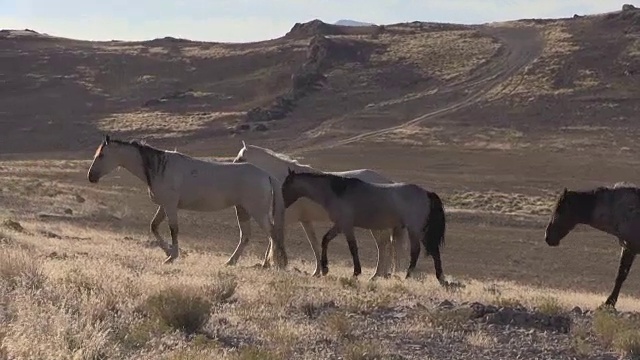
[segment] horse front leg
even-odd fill
[[[355,237],[353,227],[344,232],[348,245],[352,257],[354,269],[353,276],[356,277],[361,274],[361,266],[359,258],[358,251],[357,242]]]
[[[154,236],[156,240],[157,245],[164,251],[166,256],[170,256],[170,250],[167,244],[161,236],[159,232],[159,225],[163,222],[166,217],[165,211],[162,206],[159,206],[150,224],[150,231]]]
[[[623,283],[626,279],[635,258],[636,253],[623,247],[621,254],[619,267],[614,287],[611,293],[607,299],[604,304],[615,308],[620,291]]]
[[[322,238],[321,259],[322,275],[326,275],[328,272],[328,268],[327,249],[329,242],[335,238],[340,232],[340,231],[337,225],[332,226]]]
[[[177,207],[165,207],[165,213],[168,219],[169,226],[171,237],[172,242],[170,250],[168,257],[164,261],[165,264],[171,263],[176,260],[179,256],[179,252],[178,233],[179,231],[178,224]]]
[[[316,263],[315,269],[312,276],[321,276],[322,267],[320,259],[321,249],[313,227],[311,222],[307,221],[299,221],[307,237],[312,249],[314,257],[315,257]]]
[[[235,206],[237,218],[238,225],[240,230],[240,234],[239,241],[235,250],[231,256],[225,264],[228,266],[232,266],[236,264],[239,258],[242,254],[245,248],[249,241],[251,235],[250,218],[251,218],[249,214],[243,207],[239,206]]]

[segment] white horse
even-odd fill
[[[160,150],[138,141],[126,141],[111,139],[107,134],[97,149],[91,166],[88,172],[88,180],[92,183],[97,183],[99,179],[119,167],[124,168],[147,184],[150,197],[158,208],[150,224],[150,230],[167,256],[165,263],[170,263],[179,257],[178,236],[178,209],[206,212],[217,211],[234,206],[240,228],[240,241],[229,261],[234,262],[240,257],[248,241],[250,234],[249,222],[252,217],[269,236],[269,243],[263,264],[267,268],[273,258],[276,267],[287,267],[287,257],[284,246],[284,207],[280,182],[261,169],[251,164],[234,164],[200,160],[175,151]],[[167,217],[172,241],[171,248],[167,245],[158,232],[158,226]]]
[[[373,170],[365,169],[352,170],[340,172],[324,172],[306,165],[300,164],[286,155],[278,153],[268,149],[253,145],[248,145],[243,141],[243,146],[235,158],[233,163],[246,162],[254,164],[263,169],[276,178],[282,183],[287,176],[289,171],[315,173],[323,173],[355,178],[372,183],[394,183],[394,182]],[[323,207],[307,198],[301,198],[285,210],[285,225],[299,222],[304,230],[312,249],[316,262],[316,266],[313,275],[317,276],[321,275],[321,249],[312,222],[324,222],[331,223],[328,213]],[[390,230],[370,230],[376,242],[378,253],[378,259],[375,272],[372,278],[379,276],[387,276],[388,264],[387,258],[391,255],[393,262],[393,270],[399,267],[398,254],[402,252],[404,241],[404,229],[394,231]]]

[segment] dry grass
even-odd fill
[[[499,86],[491,90],[487,95],[488,99],[509,95],[512,101],[518,100],[528,102],[534,101],[536,96],[569,94],[575,91],[588,89],[596,86],[600,83],[596,73],[591,69],[579,69],[572,87],[554,87],[554,81],[556,77],[569,76],[562,73],[562,67],[566,60],[580,48],[579,44],[575,42],[566,24],[560,23],[535,26],[540,29],[544,42],[544,47],[540,56],[530,65],[510,79],[504,85],[508,90]]]
[[[477,32],[469,30],[433,32],[407,35],[385,34],[381,35],[378,41],[386,46],[386,51],[373,57],[372,62],[400,62],[413,65],[427,75],[436,76],[442,79],[450,79],[465,74],[492,56],[499,47],[499,44],[488,37],[480,36]]]
[[[486,192],[456,192],[446,197],[447,204],[452,208],[465,209],[479,211],[493,212],[505,214],[534,215],[549,215],[556,199],[555,194],[550,193],[546,196],[530,196],[522,194],[504,193],[496,191],[488,191]]]
[[[446,291],[430,280],[380,280],[375,283],[346,280],[342,275],[309,281],[310,277],[274,271],[240,267],[219,272],[225,258],[210,254],[192,252],[173,266],[161,265],[159,250],[142,248],[134,242],[121,242],[111,235],[86,228],[70,227],[61,232],[81,233],[91,239],[82,242],[43,238],[32,234],[35,223],[23,222],[25,232],[13,234],[14,244],[5,245],[0,277],[7,285],[1,295],[4,306],[5,350],[10,356],[35,357],[45,354],[58,357],[127,358],[154,358],[161,347],[165,354],[177,359],[203,355],[239,359],[268,358],[289,358],[306,347],[307,342],[329,337],[343,357],[353,359],[375,359],[383,355],[381,344],[360,338],[363,324],[358,318],[408,302],[431,303],[439,299],[470,300],[505,305],[505,298],[517,299],[526,306],[536,307],[549,314],[571,304],[593,305],[602,300],[599,296],[562,292],[553,300],[542,297],[546,290],[501,283],[490,286],[481,282],[468,281],[465,288],[454,293]],[[425,327],[438,331],[460,331],[471,314],[466,309],[421,311],[407,318],[403,331],[424,331]],[[597,320],[596,330],[604,341],[621,351],[632,352],[635,338],[632,333],[624,331],[607,318]],[[490,347],[494,339],[478,331],[468,335],[467,341],[475,347]],[[238,351],[230,351],[220,337],[230,341],[245,341]],[[640,301],[622,298],[621,305],[640,309]],[[351,269],[334,266],[332,272],[348,274]],[[53,250],[66,256],[46,256]]]
[[[633,318],[628,318],[622,317],[606,309],[596,311],[594,317],[593,330],[601,342],[624,355],[635,357],[640,356],[640,325],[637,317]]]
[[[207,357],[230,359],[322,358],[330,355],[351,359],[380,359],[393,352],[399,338],[419,338],[428,333],[462,334],[468,344],[476,348],[490,348],[496,340],[490,334],[466,328],[471,312],[463,308],[451,310],[435,309],[435,305],[445,299],[459,303],[477,301],[498,306],[523,305],[548,314],[560,313],[575,305],[594,308],[602,301],[602,295],[558,290],[553,298],[546,297],[548,289],[530,287],[509,282],[488,283],[463,278],[465,288],[452,292],[444,289],[430,276],[406,280],[393,278],[371,282],[352,278],[350,265],[332,264],[330,276],[314,279],[307,275],[241,266],[221,270],[228,255],[197,251],[184,243],[184,255],[175,265],[163,265],[160,250],[133,239],[123,240],[121,234],[89,227],[80,222],[40,221],[30,216],[17,216],[20,227],[5,225],[1,253],[0,280],[4,285],[0,294],[0,319],[3,323],[4,352],[11,358],[32,358],[46,355],[61,358],[156,358],[183,359]],[[55,198],[75,201],[74,214],[100,216],[91,218],[100,222],[114,221],[108,216],[121,207],[121,193],[102,205],[97,208],[96,202],[107,200],[97,189],[84,189],[82,204],[73,197],[79,191],[64,180],[55,185],[62,192]],[[517,200],[530,212],[543,200],[519,196],[499,196],[492,193],[486,203],[502,201],[502,212],[514,212]],[[632,331],[610,336],[606,343],[622,352],[633,352],[634,338]],[[381,313],[400,317],[401,321],[384,327],[385,339],[377,339],[369,322],[379,318]],[[1,165],[25,176],[33,176],[46,164],[34,162],[31,172],[27,163],[7,163]],[[63,179],[71,168],[82,169],[87,162],[60,162],[51,167]],[[640,300],[622,296],[618,306],[625,309],[640,309]],[[41,197],[36,190],[17,190],[28,202]],[[478,195],[469,194],[448,200],[462,204]],[[395,314],[405,304],[421,304],[420,308]],[[588,339],[580,342],[575,335],[575,348],[591,346]],[[289,268],[302,268],[306,266],[294,258]],[[132,208],[126,218],[138,214]],[[467,207],[478,208],[472,200]],[[50,232],[57,236],[42,236]]]
[[[162,134],[162,137],[169,137],[182,136],[202,129],[214,122],[219,122],[231,124],[244,113],[240,112],[222,112],[214,113],[206,112],[181,115],[159,112],[139,112],[135,113],[123,113],[111,115],[110,117],[101,119],[99,123],[100,129],[109,132],[131,131],[131,132],[144,130],[147,133],[153,133]],[[206,96],[206,94],[201,94],[201,96]]]
[[[490,348],[497,344],[496,338],[491,335],[485,332],[480,330],[472,333],[466,337],[469,344],[475,347],[482,348]]]

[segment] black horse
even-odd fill
[[[570,191],[565,188],[557,201],[552,215],[545,232],[545,241],[550,246],[558,246],[561,240],[578,224],[585,224],[617,237],[622,249],[619,268],[613,289],[604,304],[615,308],[621,287],[629,272],[635,257],[640,250],[640,188],[620,183],[612,187],[599,187],[582,191]]]

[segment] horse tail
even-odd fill
[[[442,266],[440,255],[440,248],[444,245],[445,239],[445,233],[446,225],[445,214],[442,202],[439,196],[433,192],[428,192],[428,196],[430,204],[430,209],[426,221],[423,239],[423,243],[427,255],[431,255],[433,259],[437,279],[443,284],[444,281]]]
[[[285,209],[282,191],[279,181],[270,175],[269,178],[271,189],[271,205],[270,220],[273,230],[272,238],[277,249],[272,249],[271,257],[276,250],[282,262],[282,267],[286,266],[288,262],[284,244],[284,227]]]

